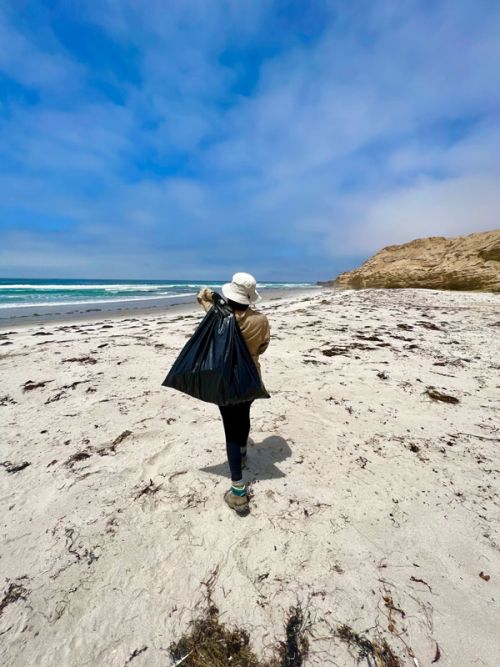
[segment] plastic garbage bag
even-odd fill
[[[266,398],[270,397],[263,385],[235,318],[233,312],[221,296],[214,292],[213,305],[182,350],[161,386],[171,387],[201,400],[223,406],[234,404],[258,398]]]

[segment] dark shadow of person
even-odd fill
[[[275,479],[285,477],[285,474],[275,465],[283,461],[292,455],[292,451],[286,440],[280,436],[269,436],[259,443],[254,443],[250,440],[248,444],[247,453],[247,464],[244,473],[245,478],[251,478],[263,480],[268,479]],[[228,477],[229,471],[229,467],[227,462],[201,468],[202,471],[213,474]]]

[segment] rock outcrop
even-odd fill
[[[334,280],[320,284],[343,288],[429,288],[436,289],[486,291],[500,292],[500,229],[455,238],[433,237],[415,240],[405,244],[388,246],[377,253],[356,270],[343,273]]]

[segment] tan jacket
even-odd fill
[[[270,341],[270,329],[268,319],[265,315],[249,307],[244,311],[235,311],[235,318],[259,373],[261,375],[259,356],[264,353],[268,346]],[[206,312],[213,306],[211,295],[211,290],[204,288],[198,295],[198,301],[203,307]]]

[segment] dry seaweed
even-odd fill
[[[110,453],[115,454],[116,452],[116,447],[127,438],[133,434],[130,430],[125,430],[118,436],[117,436],[109,446],[105,446],[97,450],[97,453],[102,456],[110,455]]]
[[[0,465],[4,467],[7,472],[12,474],[20,471],[31,465],[31,462],[25,461],[16,464],[9,461],[5,461],[0,463]]]
[[[211,604],[204,614],[199,618],[192,622],[190,631],[169,647],[171,659],[177,663],[182,660],[183,667],[225,667],[229,663],[235,667],[259,667],[259,661],[249,646],[249,636],[246,631],[238,628],[231,629],[220,622],[218,608]]]
[[[143,496],[151,496],[157,493],[161,489],[161,484],[154,484],[152,479],[150,479],[148,484],[144,485],[143,487],[138,490],[134,498],[136,500]]]
[[[437,390],[433,387],[427,387],[424,393],[433,400],[438,401],[444,402],[452,404],[457,404],[460,402],[458,398],[441,392]]]
[[[376,350],[377,348],[360,343],[353,343],[349,345],[334,345],[327,349],[321,350],[322,354],[328,357],[337,356],[348,356],[350,351],[354,351],[358,350],[363,351],[369,351]]]
[[[290,609],[288,619],[285,628],[285,634],[286,638],[284,642],[280,642],[275,656],[268,665],[270,667],[301,667],[308,654],[309,644],[306,633],[307,631],[307,624],[302,609],[298,606]]]
[[[368,666],[373,665],[377,667],[402,667],[402,663],[392,650],[385,639],[373,641],[362,635],[355,632],[348,625],[343,625],[338,628],[336,634],[339,639],[348,645],[349,649],[354,650],[357,654],[358,661],[366,658]]]
[[[24,392],[30,391],[39,388],[44,388],[47,383],[52,382],[54,381],[52,380],[48,380],[37,382],[31,381],[33,380],[27,380],[22,387]]]
[[[4,406],[9,404],[13,405],[18,403],[8,395],[3,395],[5,396],[0,397],[0,406]]]
[[[63,363],[74,362],[93,365],[97,363],[97,360],[93,357],[86,355],[88,356],[77,357],[65,359],[62,359]]]
[[[8,587],[1,600],[0,601],[0,616],[1,616],[6,607],[11,604],[19,600],[26,600],[29,592],[23,585],[17,582],[11,582]]]
[[[439,661],[441,657],[441,653],[439,645],[436,642],[436,648],[434,657],[432,661],[430,662],[435,663]]]
[[[74,464],[83,460],[90,458],[91,454],[89,451],[82,450],[82,451],[77,452],[72,455],[65,461],[65,465],[71,469],[72,469]]]
[[[130,655],[128,659],[126,660],[125,665],[125,666],[129,664],[137,657],[143,653],[148,649],[148,646],[143,646],[143,647],[139,649],[135,649]]]
[[[432,322],[418,321],[420,322],[416,322],[416,324],[425,328],[429,330],[435,330],[439,331],[442,329]]]
[[[66,394],[64,391],[60,391],[54,395],[46,400],[45,403],[46,405],[57,401],[66,396]]]
[[[218,610],[211,600],[210,590],[207,597],[208,607],[199,618],[193,621],[188,632],[179,640],[169,646],[170,656],[176,665],[187,667],[243,667],[302,667],[308,653],[307,626],[302,609],[298,606],[290,609],[285,626],[285,639],[275,647],[273,656],[268,660],[260,660],[250,647],[250,638],[247,631],[237,627],[233,628],[221,623]]]

